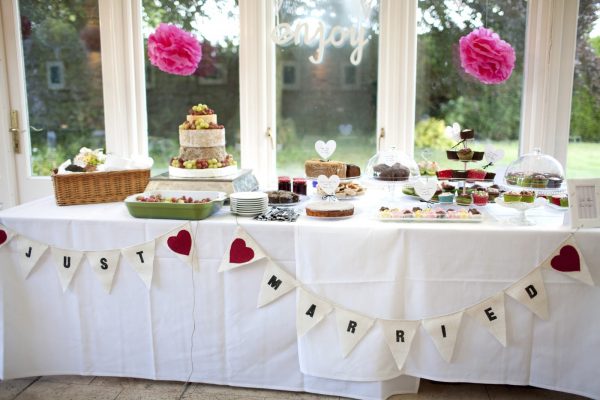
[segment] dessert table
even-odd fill
[[[191,223],[198,264],[192,269],[164,246],[156,245],[153,283],[149,291],[126,261],[121,259],[110,295],[105,292],[84,259],[67,291],[63,293],[50,253],[46,252],[26,280],[16,262],[17,247],[15,239],[0,249],[2,299],[0,335],[0,378],[7,379],[37,375],[70,374],[120,376],[200,382],[320,393],[367,399],[383,399],[393,394],[416,392],[419,377],[445,381],[530,385],[600,398],[600,339],[599,288],[578,282],[551,270],[543,270],[549,306],[549,320],[543,320],[506,295],[507,347],[503,347],[487,330],[465,315],[451,363],[444,361],[422,326],[418,329],[402,373],[397,367],[377,323],[345,359],[340,352],[333,312],[299,340],[296,335],[296,293],[292,292],[261,308],[255,307],[266,260],[225,272],[216,272],[238,224],[263,248],[270,259],[324,299],[373,318],[416,320],[460,311],[510,286],[538,266],[573,232],[562,224],[564,212],[543,208],[527,212],[536,225],[524,227],[503,222],[517,212],[489,204],[483,223],[417,223],[377,221],[375,212],[384,203],[373,191],[357,202],[354,218],[326,221],[303,216],[295,223],[262,222],[230,215],[226,207],[209,219]],[[182,221],[132,219],[123,203],[60,207],[49,197],[0,212],[0,223],[16,233],[52,246],[82,251],[120,249],[152,240],[182,225]],[[573,235],[595,282],[600,282],[600,229],[581,229]],[[419,206],[418,201],[402,198],[404,205]]]

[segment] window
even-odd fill
[[[525,35],[527,20],[527,2],[523,0],[471,1],[457,1],[419,0],[418,21],[418,34],[415,147],[415,158],[418,162],[424,149],[431,149],[430,159],[438,161],[444,167],[457,167],[447,160],[444,151],[455,143],[444,134],[445,127],[457,122],[464,128],[475,129],[476,139],[475,149],[484,150],[485,146],[490,144],[505,151],[505,157],[499,164],[507,164],[518,157],[518,144],[520,123]],[[501,38],[511,44],[516,54],[516,64],[511,76],[506,82],[498,85],[487,85],[466,74],[461,67],[458,44],[461,37],[482,25],[499,34]]]
[[[577,34],[576,56],[573,86],[569,143],[567,153],[567,176],[571,178],[600,177],[600,120],[600,64],[600,0],[580,0]]]
[[[184,121],[188,110],[194,105],[201,103],[209,105],[218,114],[218,123],[224,125],[226,130],[227,152],[239,160],[240,127],[239,98],[239,8],[236,0],[207,0],[203,2],[189,1],[143,0],[143,34],[145,45],[149,36],[160,23],[172,23],[194,34],[201,44],[203,57],[196,72],[188,77],[171,75],[160,71],[149,63],[145,46],[146,78],[146,93],[148,132],[148,146],[150,155],[154,160],[153,174],[166,171],[171,158],[179,154],[179,144],[178,127]]]

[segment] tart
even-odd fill
[[[324,218],[335,218],[351,216],[354,214],[354,207],[351,203],[345,202],[337,202],[320,201],[318,202],[311,203],[306,206],[306,214],[309,216]]]

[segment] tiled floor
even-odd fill
[[[144,400],[178,399],[185,386],[180,382],[167,382],[125,378],[90,377],[84,376],[48,376],[4,381],[0,382],[0,400]],[[471,399],[494,400],[569,400],[586,399],[583,397],[529,387],[518,387],[502,385],[464,384],[450,384],[421,380],[419,394],[413,394],[392,396],[387,400],[448,400]],[[186,400],[261,400],[284,399],[310,400],[323,399],[333,400],[342,398],[301,393],[239,388],[201,384],[190,384],[182,397]]]

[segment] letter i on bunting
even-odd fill
[[[270,260],[269,260],[266,268],[263,277],[258,298],[258,308],[259,308],[271,302],[287,293],[299,285],[298,283],[293,277]]]
[[[51,252],[54,259],[62,288],[65,293],[78,268],[82,257],[83,257],[84,253],[79,251],[73,251],[52,247]]]
[[[296,318],[297,336],[301,337],[321,321],[333,310],[332,305],[327,302],[320,299],[304,289],[300,288],[298,291]]]
[[[261,259],[266,256],[264,252],[251,236],[238,226],[228,250],[225,254],[223,258],[218,271],[221,272],[237,268],[251,263]]]
[[[26,280],[40,258],[47,249],[48,245],[19,236],[17,247],[19,253],[18,258],[19,264],[23,272]]]
[[[505,293],[525,306],[534,313],[541,319],[547,320],[549,315],[548,310],[547,296],[545,286],[540,268],[536,268],[529,274],[504,291]]]
[[[418,328],[420,321],[385,320],[379,320],[383,328],[386,341],[395,360],[399,370],[402,371],[406,359],[409,353],[413,339]]]
[[[505,317],[504,292],[500,292],[492,297],[468,309],[467,314],[473,318],[489,330],[505,348],[507,343],[506,338],[506,324]]]
[[[338,331],[338,335],[343,356],[345,358],[349,355],[370,329],[375,320],[351,311],[336,307],[335,309],[336,317],[336,322]]]
[[[153,239],[152,241],[139,245],[126,248],[121,250],[123,256],[136,272],[148,289],[150,289],[153,276],[154,259],[155,251],[155,242]]]
[[[193,247],[194,245],[191,230],[191,225],[189,222],[184,225],[171,231],[162,237],[165,242],[167,247],[180,259],[191,266],[192,265]]]
[[[423,326],[430,336],[443,359],[447,362],[450,363],[452,359],[464,311],[461,311],[456,313],[440,317],[427,319],[422,321]]]
[[[118,265],[120,254],[120,250],[111,250],[107,251],[87,252],[86,256],[96,276],[107,293],[111,291],[114,278]]]
[[[12,231],[0,224],[0,248],[4,246],[6,244],[12,239],[14,235]]]
[[[570,238],[561,244],[550,257],[544,261],[542,265],[546,268],[552,269],[589,285],[594,285],[594,284],[587,265],[579,250],[573,237]]]

